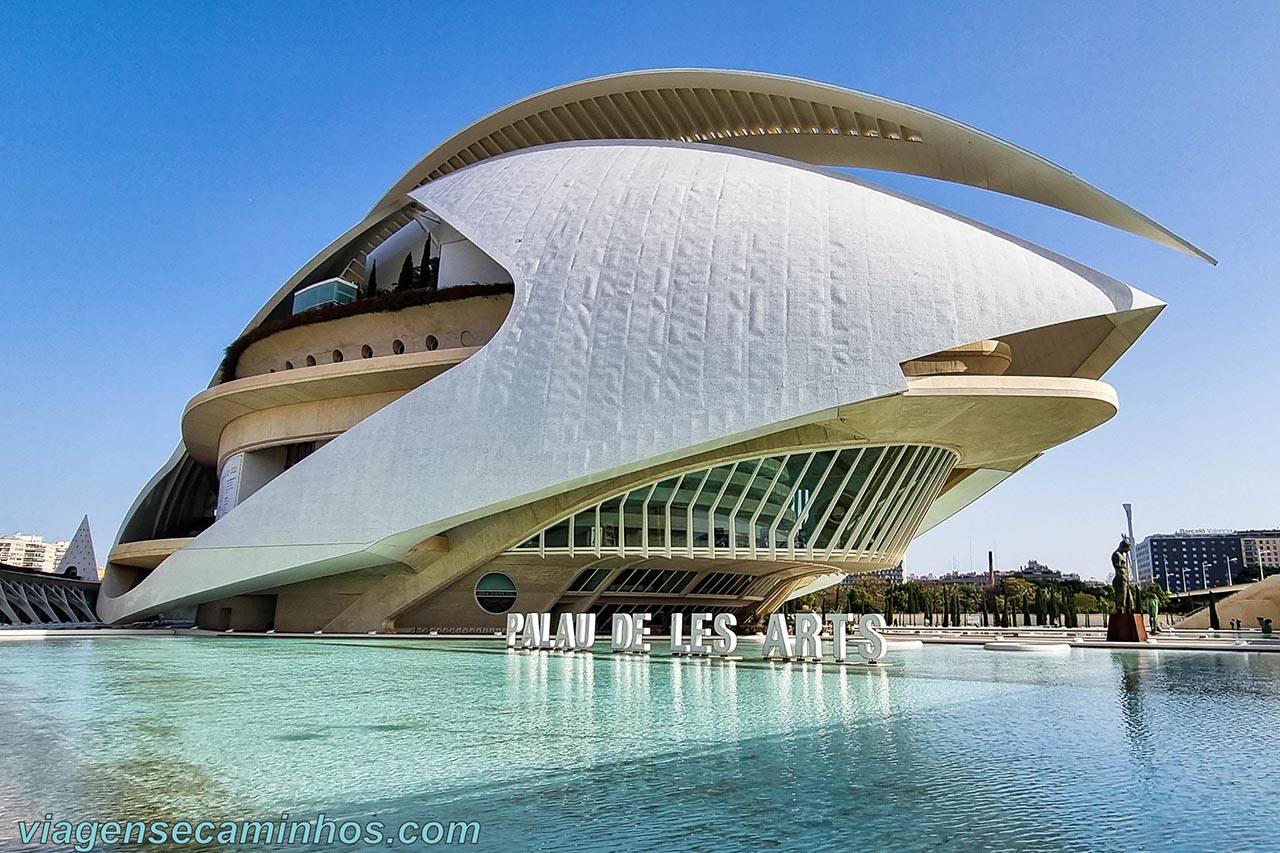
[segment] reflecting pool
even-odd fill
[[[0,756],[0,845],[17,848],[16,819],[234,819],[377,817],[391,827],[405,820],[480,821],[480,849],[636,850],[1273,850],[1280,816],[1280,655],[1075,650],[1068,656],[1018,655],[950,645],[890,653],[885,669],[758,661],[758,645],[741,643],[742,662],[578,654],[508,653],[496,642],[115,638],[4,643],[0,648]]]

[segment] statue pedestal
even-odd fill
[[[1146,642],[1148,637],[1143,616],[1139,614],[1112,613],[1109,618],[1107,636],[1107,642]]]

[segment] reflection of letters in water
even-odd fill
[[[772,614],[769,620],[762,650],[762,658],[822,660],[828,644],[833,661],[844,662],[852,646],[858,656],[869,662],[880,661],[886,654],[885,619],[879,614],[827,614],[825,620],[816,613],[797,613],[794,617],[794,637],[783,614]],[[596,642],[596,614],[561,614],[553,629],[552,613],[509,613],[506,618],[506,643],[508,649],[590,650]],[[730,613],[695,613],[689,616],[687,632],[683,614],[672,614],[669,644],[671,653],[678,656],[725,657],[732,655],[737,648],[736,617]],[[652,651],[650,614],[614,614],[611,625],[610,642],[612,651],[646,654]],[[829,638],[822,635],[827,625],[832,629]]]

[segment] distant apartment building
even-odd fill
[[[904,570],[901,562],[895,567],[867,572],[848,574],[841,583],[842,587],[856,584],[859,578],[875,578],[892,583],[904,583]]]
[[[930,585],[965,585],[988,586],[993,585],[1006,578],[1016,578],[1033,582],[1056,581],[1080,581],[1080,575],[1072,573],[1064,574],[1032,559],[1026,565],[1011,571],[988,570],[987,572],[952,572],[937,578],[930,577],[919,579]]]
[[[1280,530],[1276,529],[1268,530],[1241,530],[1238,534],[1240,538],[1243,555],[1243,565],[1248,566],[1257,566],[1263,569],[1280,569]]]
[[[989,585],[991,577],[988,572],[970,572],[966,573],[952,572],[935,579],[930,579],[930,584],[943,585],[968,585],[985,586]]]
[[[1193,530],[1181,530],[1171,534],[1154,534],[1145,538],[1135,547],[1133,563],[1134,579],[1139,583],[1156,582],[1170,592],[1181,592],[1229,585],[1247,563],[1242,547],[1242,535],[1234,530],[1197,529]]]
[[[1001,576],[1011,576],[1029,581],[1080,581],[1080,576],[1074,572],[1065,574],[1031,559],[1025,566],[1011,573],[996,573]]]
[[[68,541],[45,542],[42,536],[16,533],[6,537],[0,537],[0,563],[7,565],[47,572],[53,572],[69,545]]]

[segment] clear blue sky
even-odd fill
[[[537,90],[608,72],[663,66],[729,67],[799,75],[880,94],[952,116],[1045,156],[1137,207],[1220,258],[1215,268],[1138,238],[1028,203],[918,179],[873,177],[1066,254],[1164,299],[1171,307],[1107,377],[1119,390],[1123,410],[1114,421],[1051,454],[912,546],[908,566],[918,573],[981,566],[990,547],[1004,568],[1035,558],[1063,570],[1101,577],[1123,521],[1120,503],[1134,502],[1138,535],[1186,526],[1280,526],[1277,376],[1280,139],[1280,4],[819,3],[533,3],[303,3],[7,4],[0,11],[0,269],[6,306],[0,418],[0,528],[67,538],[87,511],[102,558],[136,492],[175,447],[182,405],[208,382],[224,348],[271,293],[316,251],[355,222],[397,177],[436,143],[479,116]]]

